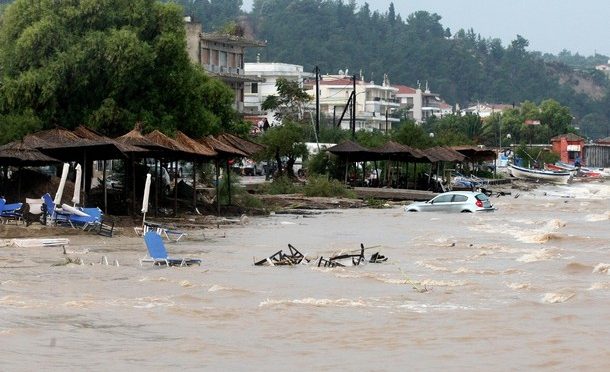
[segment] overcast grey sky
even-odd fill
[[[367,0],[356,0],[358,6],[368,2],[372,11],[377,10],[381,13],[385,13],[393,1],[397,13],[404,19],[413,12],[421,10],[439,14],[442,18],[441,23],[445,28],[449,27],[453,34],[461,28],[466,30],[472,28],[484,38],[500,38],[505,47],[519,34],[530,42],[528,50],[546,52],[556,54],[564,49],[587,56],[597,53],[610,56],[610,0]],[[244,0],[244,10],[251,10],[252,0]]]

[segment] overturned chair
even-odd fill
[[[310,262],[300,251],[290,244],[288,244],[289,251],[288,255],[281,250],[270,256],[264,259],[255,262],[254,265],[259,266],[275,266],[296,265]]]
[[[360,253],[352,254],[343,254],[331,257],[327,259],[320,257],[317,266],[320,267],[346,267],[345,263],[339,261],[348,259],[351,260],[352,266],[358,266],[363,263],[367,262],[364,252],[365,250],[364,244],[361,243],[360,248]],[[387,257],[383,256],[378,251],[369,258],[368,263],[379,263],[387,261]]]
[[[166,238],[168,241],[179,242],[183,237],[188,235],[186,232],[178,230],[177,229],[150,222],[144,222],[142,227],[134,227],[134,232],[139,236],[144,236],[147,232],[152,231],[156,232],[159,235]]]

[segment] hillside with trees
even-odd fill
[[[336,73],[340,70],[363,76],[366,80],[380,81],[387,72],[392,83],[413,86],[428,84],[432,91],[439,93],[449,103],[464,106],[478,101],[519,105],[527,100],[538,104],[549,98],[569,107],[575,117],[574,126],[584,125],[588,127],[587,135],[601,135],[609,124],[610,112],[610,84],[605,76],[594,69],[595,64],[607,61],[608,57],[600,55],[584,57],[565,51],[556,56],[528,50],[529,44],[526,36],[518,36],[508,45],[504,46],[500,39],[482,37],[473,29],[453,31],[443,26],[441,16],[423,11],[419,11],[404,17],[396,13],[393,3],[386,12],[372,11],[368,4],[358,7],[354,1],[322,0],[255,0],[250,14],[239,11],[242,0],[223,1],[211,0],[177,0],[186,7],[185,13],[203,24],[208,31],[219,29],[236,22],[258,39],[267,41],[267,48],[250,50],[248,58],[252,62],[258,53],[262,61],[302,64],[307,71],[319,66],[322,73]]]
[[[440,15],[420,11],[404,16],[397,14],[392,3],[386,12],[372,11],[368,4],[358,7],[354,1],[326,0],[255,0],[251,13],[241,11],[243,0],[173,0],[165,2],[181,5],[184,14],[203,24],[204,31],[225,30],[237,31],[267,42],[267,48],[250,49],[246,60],[253,61],[259,54],[262,61],[300,64],[310,71],[318,65],[322,73],[337,73],[340,69],[361,76],[368,81],[381,81],[387,73],[392,84],[427,85],[450,104],[464,106],[478,102],[519,104],[528,101],[538,105],[549,98],[569,108],[574,119],[572,125],[581,128],[582,133],[593,138],[607,135],[610,119],[610,82],[591,66],[609,60],[606,56],[585,57],[565,51],[556,56],[528,51],[529,43],[525,36],[518,36],[505,47],[499,39],[482,37],[472,29],[451,30],[443,26]],[[84,24],[63,22],[60,27],[71,26],[67,31],[58,27],[56,17],[44,18],[32,12],[21,14],[13,26],[3,19],[3,27],[20,27],[26,22],[36,22],[35,28],[10,30],[4,34],[4,49],[13,48],[9,54],[4,53],[4,84],[7,95],[12,89],[47,80],[45,85],[35,89],[55,90],[53,99],[36,96],[35,100],[15,106],[16,101],[4,100],[3,115],[18,113],[18,117],[5,116],[13,122],[36,126],[36,120],[58,120],[58,114],[67,106],[61,103],[69,96],[78,98],[82,108],[72,113],[67,123],[75,123],[79,117],[91,122],[143,117],[171,130],[182,122],[188,131],[208,131],[218,127],[200,129],[178,106],[174,111],[170,105],[152,104],[180,97],[186,99],[179,104],[186,104],[194,99],[185,87],[197,80],[211,88],[197,93],[202,97],[222,91],[212,80],[198,75],[183,81],[175,91],[154,89],[155,84],[180,81],[163,81],[161,74],[172,69],[167,63],[184,63],[184,55],[175,48],[176,58],[157,61],[161,38],[146,40],[147,34],[128,24],[131,20],[119,20],[115,10],[122,1],[100,1],[96,20],[116,32],[99,33],[69,49],[64,47],[69,39],[58,44],[60,49],[49,49],[42,45],[30,45],[39,51],[17,57],[28,58],[29,74],[19,77],[10,75],[22,62],[5,60],[23,52],[28,33],[32,37],[50,31],[62,38],[73,33],[83,35]],[[104,59],[85,60],[78,48],[90,46],[112,48],[115,42],[131,47],[122,51],[139,55],[130,71],[110,71],[121,64],[110,64]],[[118,91],[112,87],[86,87],[86,81],[110,76],[122,78],[141,76],[137,84],[122,80],[127,86]],[[217,108],[196,114],[215,124],[222,118],[232,121],[231,115],[222,104],[211,104]],[[69,80],[69,69],[82,69],[93,74],[80,82]],[[52,75],[52,68],[69,68],[58,75]],[[107,66],[100,71],[88,68],[92,64]],[[48,63],[44,50],[51,52],[53,64]],[[98,45],[93,38],[103,36],[105,41]],[[15,38],[16,32],[23,32],[21,41]],[[99,51],[91,50],[91,56],[97,58]],[[131,9],[137,11],[139,7],[137,0]],[[61,80],[49,80],[47,76],[55,76]],[[35,40],[45,44],[45,37]],[[13,90],[12,95],[25,93]],[[149,0],[147,6],[156,9]],[[3,0],[0,6],[11,2]],[[179,22],[176,16],[170,22]],[[157,68],[150,70],[152,62]]]
[[[610,116],[607,79],[590,69],[576,72],[561,59],[541,58],[540,53],[527,51],[529,43],[525,37],[519,35],[505,48],[499,39],[485,39],[470,29],[453,32],[443,26],[439,15],[421,11],[408,15],[405,19],[396,14],[392,3],[386,13],[372,12],[367,4],[358,8],[354,2],[310,0],[257,0],[249,17],[258,38],[267,40],[269,46],[260,52],[263,60],[302,64],[307,70],[318,64],[322,72],[335,73],[340,69],[349,69],[350,73],[362,74],[366,80],[380,80],[385,72],[389,75],[391,82],[416,86],[417,82],[427,82],[433,91],[440,93],[447,102],[463,105],[478,101],[501,103],[541,102],[550,98],[570,107],[577,120],[589,114],[596,113],[608,120]]]

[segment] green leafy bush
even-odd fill
[[[267,184],[263,187],[263,192],[267,194],[275,195],[282,194],[291,194],[296,193],[300,191],[299,185],[295,184],[292,179],[287,176],[282,176],[274,179],[271,183]]]
[[[344,186],[339,180],[330,180],[325,176],[311,176],[304,188],[303,192],[305,196],[332,197],[343,197],[354,198],[355,194]]]

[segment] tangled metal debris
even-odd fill
[[[346,262],[342,260],[350,260],[353,267],[365,263],[381,263],[386,261],[389,259],[378,252],[371,255],[367,261],[365,254],[366,249],[363,244],[361,244],[359,253],[351,253],[335,255],[326,259],[323,257],[318,258],[317,267],[346,267]],[[259,266],[273,266],[292,265],[305,264],[311,261],[307,258],[292,245],[288,243],[289,253],[285,253],[281,250],[270,256],[259,261],[255,261],[254,265]]]
[[[364,244],[361,243],[360,253],[356,254],[343,254],[335,256],[325,259],[322,256],[318,261],[318,267],[343,267],[346,265],[343,263],[339,260],[351,259],[352,265],[357,266],[361,264],[367,262],[364,253],[365,249]],[[378,252],[376,252],[369,258],[368,263],[379,263],[387,261],[388,258],[384,256]]]
[[[265,259],[255,262],[254,265],[259,266],[272,266],[293,265],[297,265],[303,263],[307,263],[310,261],[303,254],[290,244],[288,244],[289,254],[284,253],[282,250],[279,251]]]

